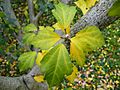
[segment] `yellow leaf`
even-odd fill
[[[84,29],[77,33],[75,37],[71,38],[70,51],[71,58],[74,60],[76,60],[77,64],[79,64],[81,66],[84,64],[85,60],[85,54],[86,54],[91,51],[95,50],[96,48],[101,47],[104,43],[104,39],[102,34],[99,29],[100,28],[98,28],[95,26],[91,26],[84,28]]]
[[[39,82],[43,82],[44,80],[44,76],[42,75],[37,75],[39,76],[35,76],[34,79],[35,81]]]
[[[82,11],[84,15],[85,15],[90,8],[95,5],[96,1],[99,1],[97,0],[79,0],[76,2],[75,3]]]
[[[37,66],[38,65],[40,65],[40,61],[42,60],[43,56],[43,54],[42,53],[38,53],[36,61]]]
[[[70,48],[70,55],[72,59],[72,60],[76,60],[77,64],[81,66],[83,66],[83,65],[85,62],[85,55],[81,47],[80,48],[78,43],[79,41],[74,38],[71,39]]]
[[[90,8],[95,5],[96,1],[99,1],[97,0],[86,0],[87,7]]]
[[[49,50],[42,50],[42,52],[39,52],[36,59],[36,64],[39,65],[40,65],[40,62],[45,55]]]
[[[59,27],[59,23],[56,23],[52,26],[56,29],[54,30],[61,30],[60,25]]]
[[[86,2],[83,0],[79,0],[76,2],[75,3],[82,11],[84,15],[85,15],[88,10],[87,7]]]
[[[66,33],[69,34],[70,32],[70,26],[66,28]]]
[[[77,76],[78,70],[76,66],[73,66],[73,70],[72,74],[66,77],[71,83],[75,81],[74,80]]]

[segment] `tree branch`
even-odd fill
[[[116,17],[111,17],[107,16],[107,14],[108,10],[109,10],[116,0],[100,0],[98,4],[94,5],[96,6],[94,7],[76,23],[74,25],[71,29],[71,37],[75,36],[75,34],[85,27],[87,26],[94,25],[95,25],[102,29],[111,23],[115,20],[116,20]],[[4,77],[0,76],[0,90],[29,90],[27,89],[32,90],[47,90],[47,84],[45,83],[38,83],[34,81],[33,76],[40,73],[39,71],[40,71],[38,66],[34,66],[32,70],[26,75],[19,77],[11,78],[13,77]],[[30,1],[32,0],[27,0]],[[4,0],[6,1],[8,0]],[[31,12],[32,14],[32,11]]]
[[[43,12],[39,11],[39,12],[34,18],[33,22],[37,27],[38,25],[38,21]]]
[[[46,83],[37,83],[33,78],[31,75],[23,75],[25,76],[15,77],[6,77],[0,76],[0,90],[48,90],[48,87]]]
[[[40,10],[39,12],[35,17],[34,8],[33,1],[32,0],[28,0],[28,8],[29,10],[30,22],[36,25],[37,27],[38,23],[38,21],[39,17],[43,14],[42,13]]]
[[[73,26],[71,29],[71,37],[75,36],[76,33],[79,32],[79,31],[87,26],[89,26],[93,25],[97,26],[101,29],[105,28],[107,26],[117,19],[116,17],[109,17],[107,14],[109,10],[115,2],[117,0],[100,0],[99,3],[97,3],[93,8],[92,7],[90,11],[89,9],[89,12],[78,20]]]
[[[28,0],[28,6],[30,19],[30,21],[32,24],[35,16],[34,13],[34,8],[33,1],[32,0]]]
[[[3,7],[3,9],[7,17],[13,20],[14,20],[14,25],[15,25],[19,27],[20,27],[20,24],[17,19],[13,10],[11,6],[10,0],[4,0]]]
[[[70,2],[72,0],[62,0],[60,1],[66,4]]]
[[[5,18],[6,20],[10,19],[15,21],[13,22],[11,22],[19,28],[21,27],[21,26],[18,20],[17,19],[12,7],[11,8],[11,4],[10,0],[3,0],[3,3],[1,4],[3,8],[3,10],[7,18]],[[14,35],[16,38],[19,44],[22,45],[21,41],[22,37],[22,32],[21,34],[22,30],[19,30],[19,32],[17,36],[15,32]]]

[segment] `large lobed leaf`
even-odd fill
[[[85,55],[86,53],[95,49],[98,47],[101,47],[104,43],[104,39],[102,34],[99,29],[100,28],[98,28],[95,26],[90,26],[88,27],[87,27],[76,34],[76,36],[71,39],[71,44],[70,49],[71,57],[75,60],[76,60],[79,65],[83,65],[85,60]]]
[[[62,30],[66,29],[70,27],[70,24],[72,21],[76,12],[76,8],[73,6],[69,6],[65,4],[61,3],[57,4],[59,5],[55,5],[55,8],[57,9],[52,10],[53,14],[57,20],[59,27],[61,27]],[[68,30],[67,32],[69,32]]]
[[[84,15],[85,15],[90,8],[95,5],[95,4],[97,0],[79,0],[74,3],[82,10],[82,11]]]
[[[31,52],[33,51],[24,53],[21,55],[20,56],[18,59],[19,63],[19,67],[20,71],[24,71],[30,68],[32,68],[32,66],[33,66],[36,55],[36,52]]]
[[[36,34],[36,38],[35,36],[34,41],[32,41],[32,43],[35,47],[40,48],[43,50],[46,50],[52,47],[56,42],[60,40],[60,36],[56,33],[50,30],[43,30],[39,32],[37,36]]]
[[[109,9],[108,15],[111,16],[120,16],[120,11],[119,13],[120,9],[120,0],[117,0],[110,10]]]
[[[83,66],[85,62],[85,55],[82,49],[78,44],[79,41],[77,41],[73,39],[71,39],[70,48],[70,52],[71,58],[72,60],[76,60],[77,64],[81,66]]]
[[[45,73],[45,78],[47,81],[50,87],[55,86],[60,84],[64,77],[64,75],[68,75],[71,74],[72,70],[72,66],[70,58],[68,53],[67,50],[63,44],[60,44],[56,46],[49,51],[44,57],[41,62],[41,67],[40,65],[41,69],[41,72]]]

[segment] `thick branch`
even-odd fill
[[[71,37],[75,36],[76,33],[79,32],[79,31],[87,26],[93,25],[97,26],[101,29],[105,28],[107,26],[117,19],[116,17],[109,17],[107,14],[109,10],[115,2],[117,0],[100,0],[98,4],[95,5],[95,7],[91,8],[91,10],[85,15],[81,18],[79,18],[81,19],[76,22],[78,23],[75,23],[73,27],[71,29]]]
[[[3,9],[7,17],[13,20],[14,20],[14,25],[18,26],[19,28],[20,26],[20,25],[17,19],[13,10],[11,6],[10,0],[4,0],[3,7]]]
[[[11,77],[6,77],[0,76],[0,90],[48,90],[48,86],[47,83],[43,82],[45,83],[37,83],[33,78],[34,75],[39,74],[40,74],[40,70],[38,66],[34,66],[30,73],[29,73],[26,75],[18,77],[13,77],[15,78]]]

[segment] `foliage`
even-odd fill
[[[27,26],[23,28],[24,32],[27,32],[25,33],[30,32],[38,30],[37,29],[35,25],[34,24],[31,24],[27,25]]]
[[[93,26],[88,26],[90,27],[87,27],[83,30],[82,30],[76,34],[76,36],[72,38],[71,39],[70,53],[73,60],[76,60],[77,64],[80,64],[78,65],[83,66],[85,59],[85,55],[86,53],[95,49],[98,47],[102,47],[100,46],[104,44],[104,39],[101,33],[97,27]]]
[[[73,66],[73,70],[72,74],[66,77],[67,79],[68,81],[69,79],[69,82],[73,83],[75,78],[77,77],[78,69],[76,66]]]
[[[56,42],[60,40],[60,36],[56,33],[52,31],[48,30],[43,30],[39,32],[33,39],[32,44],[36,47],[41,49],[42,50],[46,50],[52,47]],[[46,43],[47,43],[47,44],[46,45]]]
[[[70,31],[69,27],[70,29],[70,24],[72,21],[75,15],[76,11],[75,7],[71,6],[70,8],[68,5],[64,5],[63,3],[58,3],[60,4],[56,5],[55,6],[56,9],[52,10],[53,14],[57,20],[58,24],[58,25],[63,31],[64,33],[65,31],[63,30],[66,30],[66,34],[67,33],[71,32]]]
[[[44,76],[42,75],[38,75],[33,78],[38,82],[44,82]]]
[[[72,87],[72,89],[77,90],[82,89],[80,88],[87,90],[101,89],[100,88],[103,90],[106,89],[108,90],[111,89],[119,90],[120,86],[120,64],[119,60],[120,56],[120,24],[120,20],[118,20],[113,23],[115,24],[112,24],[102,31],[103,34],[105,38],[105,45],[98,49],[91,52],[87,55],[86,62],[83,67],[78,67],[79,72],[77,74],[75,79],[73,81],[75,82],[68,82],[69,79],[64,81],[62,84],[62,88]]]
[[[36,52],[25,52],[27,53],[23,53],[22,56],[21,54],[18,60],[19,62],[20,60],[19,65],[20,71],[22,71],[26,70],[30,68],[32,68],[33,65],[35,60],[36,54]]]
[[[60,39],[64,39],[61,43],[67,39],[68,40],[71,40],[70,49],[70,53],[72,60],[76,60],[76,63],[79,65],[83,66],[85,61],[85,57],[86,53],[95,49],[98,47],[102,46],[104,44],[104,40],[102,35],[98,28],[95,26],[90,26],[81,31],[76,34],[76,36],[70,39],[69,39],[70,29],[67,28],[70,28],[70,24],[72,21],[76,11],[75,8],[76,7],[66,5],[62,3],[60,3],[55,6],[57,8],[53,10],[53,14],[57,20],[57,22],[59,25],[60,31],[61,29],[64,33],[65,37],[59,35],[52,30],[50,26],[47,30],[48,26],[45,28],[40,26],[41,31],[36,30],[35,26],[32,24],[27,25],[24,29],[24,33],[25,33],[23,37],[25,44],[27,41],[28,45],[32,45],[36,48],[40,49],[41,50],[49,50],[46,55],[43,56],[42,61],[41,58],[39,58],[41,59],[36,61],[41,61],[40,64],[39,63],[42,72],[43,72],[45,76],[45,81],[46,79],[50,87],[52,87],[60,84],[63,79],[65,75],[70,75],[72,71],[72,67],[70,64],[71,62],[70,57],[64,45],[58,43],[58,42]],[[27,57],[26,53],[21,55],[18,60],[20,61],[19,66],[20,70],[22,71],[27,69],[33,66],[34,62],[33,61],[35,58],[35,51],[34,54],[30,55],[32,57],[30,60],[29,53]],[[29,61],[31,62],[30,65],[27,65]],[[24,59],[27,59],[25,65]],[[62,11],[62,14],[60,14],[60,11]],[[26,58],[28,57],[28,59]]]
[[[111,16],[120,16],[120,12],[119,14],[120,8],[120,0],[117,0],[110,10],[109,9],[108,15]]]
[[[72,67],[70,58],[68,53],[64,45],[60,44],[56,46],[47,53],[43,58],[41,62],[41,67],[40,65],[41,71],[41,72],[45,73],[45,78],[47,81],[50,87],[52,86],[59,85],[60,83],[63,79],[64,75],[69,75],[72,71]]]

